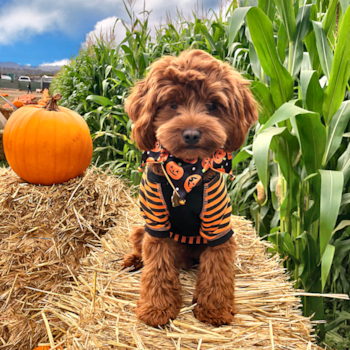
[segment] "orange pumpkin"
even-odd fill
[[[201,176],[196,174],[189,176],[186,180],[184,186],[186,192],[190,192],[192,188],[196,186],[199,181],[201,180]]]
[[[90,164],[92,156],[93,146],[88,126],[83,118],[75,112],[63,107],[58,107],[56,101],[60,99],[61,95],[55,94],[45,109],[36,105],[25,106],[13,113],[6,124],[3,134],[3,141],[6,158],[12,169],[22,178],[29,183],[46,185],[59,184],[81,175]]]
[[[18,100],[16,100],[11,103],[18,108],[25,106],[24,105],[24,103]]]
[[[170,162],[166,164],[166,170],[170,177],[176,180],[178,180],[183,176],[184,172],[183,168],[173,161]]]

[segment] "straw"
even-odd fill
[[[150,349],[198,349],[202,350],[217,349],[261,349],[265,348],[284,349],[305,349],[310,342],[311,349],[317,349],[311,319],[302,316],[300,297],[295,294],[303,292],[296,292],[280,264],[279,256],[269,256],[266,248],[271,244],[258,238],[251,222],[239,217],[232,216],[232,220],[237,246],[236,270],[238,271],[235,283],[235,297],[237,312],[234,321],[231,325],[216,328],[199,322],[193,315],[191,302],[195,287],[196,269],[180,272],[183,306],[177,318],[164,327],[151,328],[136,318],[135,309],[139,296],[141,270],[132,273],[121,269],[121,258],[132,249],[128,241],[129,232],[128,227],[143,222],[137,209],[131,207],[126,222],[121,222],[101,239],[101,247],[92,248],[87,258],[83,259],[79,272],[79,287],[75,281],[68,282],[70,292],[60,297],[55,295],[46,306],[45,312],[65,323],[66,333],[62,336],[68,349],[96,348],[96,344],[102,344],[107,349],[119,348]],[[92,312],[91,305],[95,298],[95,307]]]
[[[17,176],[10,168],[0,168],[0,338],[12,349],[30,349],[39,343],[49,343],[49,337],[45,320],[41,313],[48,301],[69,291],[66,286],[68,281],[76,283],[79,279],[78,272],[82,259],[87,257],[91,246],[96,247],[100,245],[100,237],[109,232],[118,220],[125,221],[121,216],[125,216],[130,206],[136,206],[130,194],[130,189],[121,181],[92,166],[81,176],[60,185],[46,186],[37,186],[28,184]],[[61,336],[65,329],[65,324],[44,311],[53,338]],[[102,219],[99,218],[103,209],[104,214]],[[66,205],[70,198],[69,206]]]
[[[183,305],[177,318],[164,327],[151,328],[136,318],[135,309],[139,297],[141,270],[133,272],[121,266],[123,256],[131,251],[129,237],[131,226],[143,224],[137,201],[126,184],[114,177],[93,167],[81,176],[64,184],[47,187],[30,185],[20,179],[9,169],[0,169],[0,341],[6,349],[32,349],[40,343],[58,347],[62,345],[67,349],[198,349],[202,350],[227,349],[317,349],[311,319],[302,316],[300,296],[307,294],[293,288],[293,283],[285,272],[278,255],[270,256],[266,249],[272,245],[257,236],[252,223],[241,217],[232,216],[232,225],[237,246],[235,266],[237,272],[235,282],[235,304],[237,313],[231,326],[213,327],[198,321],[193,314],[192,298],[194,294],[197,268],[180,272]],[[332,297],[345,297],[340,294]]]

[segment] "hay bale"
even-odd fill
[[[3,130],[0,130],[0,160],[6,160],[4,149],[3,142]]]
[[[311,320],[302,316],[300,308],[300,299],[281,264],[278,256],[270,257],[267,253],[268,243],[258,238],[250,222],[238,217],[233,217],[233,226],[237,243],[236,280],[236,300],[237,314],[232,325],[215,328],[199,322],[193,315],[191,301],[195,289],[196,269],[181,273],[183,307],[178,317],[167,325],[158,329],[150,327],[137,319],[134,310],[139,297],[141,271],[131,273],[121,269],[120,261],[116,261],[116,256],[120,258],[132,248],[128,245],[129,226],[143,222],[138,212],[131,208],[128,222],[117,226],[102,239],[102,247],[92,248],[88,257],[81,266],[77,280],[69,283],[70,293],[54,296],[47,305],[45,312],[65,324],[66,331],[62,338],[57,340],[58,344],[63,344],[69,349],[199,349],[280,349],[317,349]]]
[[[285,349],[317,349],[310,319],[303,317],[300,310],[300,291],[295,291],[277,256],[271,257],[267,254],[268,243],[258,238],[250,222],[238,217],[232,219],[237,244],[236,277],[236,307],[238,312],[232,325],[215,328],[197,321],[193,315],[191,302],[195,287],[196,270],[182,271],[181,276],[183,307],[177,319],[158,329],[147,326],[137,319],[134,311],[139,295],[141,271],[131,272],[121,269],[121,259],[131,248],[128,240],[131,226],[143,223],[136,201],[121,181],[113,177],[90,168],[83,176],[58,186],[45,187],[28,185],[21,180],[9,169],[0,169],[0,345],[10,349],[29,349],[39,344],[63,345],[68,349],[232,349],[260,349],[264,348]]]
[[[55,295],[63,295],[71,290],[68,282],[74,281],[78,276],[81,260],[87,257],[90,247],[97,247],[101,245],[101,237],[120,221],[123,221],[129,206],[134,204],[127,187],[115,177],[92,167],[81,176],[60,185],[46,186],[37,186],[25,183],[10,168],[0,169],[0,330],[0,345],[8,345],[12,349],[30,349],[39,343],[48,341],[47,328],[42,310]],[[48,324],[55,324],[51,335],[56,338],[62,335],[66,324],[55,317],[47,315]]]
[[[9,119],[9,118],[14,111],[15,110],[11,107],[12,108],[7,108],[0,105],[0,113],[2,113],[5,118],[8,119]]]

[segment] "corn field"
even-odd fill
[[[251,90],[260,105],[259,122],[253,127],[240,150],[235,155],[233,163],[236,180],[228,185],[234,213],[252,218],[259,234],[275,244],[272,253],[277,252],[284,258],[284,263],[295,283],[295,287],[314,293],[350,293],[350,86],[350,0],[297,1],[289,0],[245,0],[230,3],[226,10],[222,5],[217,13],[211,10],[201,15],[195,10],[191,18],[185,18],[179,10],[176,19],[167,18],[167,23],[156,28],[156,34],[151,36],[147,11],[139,17],[133,13],[132,3],[124,4],[129,21],[122,21],[126,29],[126,36],[122,42],[116,43],[113,37],[99,38],[85,48],[63,69],[51,86],[52,91],[59,91],[63,96],[61,105],[75,110],[84,117],[90,128],[94,144],[94,163],[100,167],[109,167],[114,173],[125,176],[136,185],[141,178],[137,170],[141,154],[130,138],[131,123],[122,106],[131,85],[146,75],[151,62],[164,55],[177,55],[185,49],[194,48],[205,50],[220,60],[227,61],[251,82]],[[318,324],[319,340],[339,349],[350,348],[350,302],[303,296],[303,314],[318,320],[327,320],[327,324]]]

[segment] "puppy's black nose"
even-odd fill
[[[182,134],[182,137],[185,142],[186,143],[191,146],[197,144],[199,141],[201,137],[201,133],[199,130],[195,129],[185,129]]]

